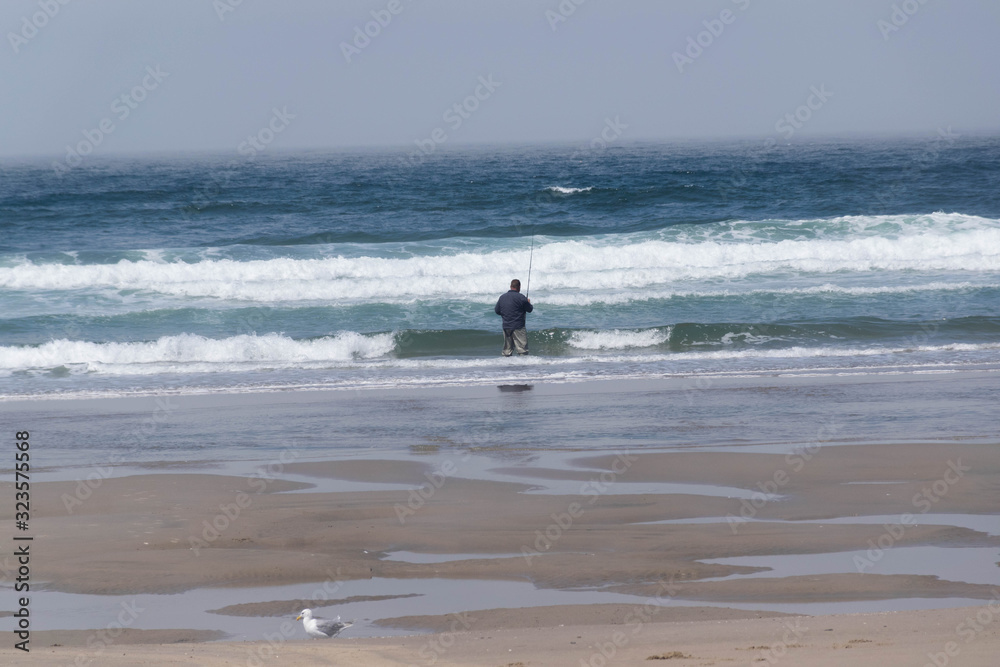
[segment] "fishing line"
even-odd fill
[[[525,293],[525,298],[527,298],[530,291],[530,282],[531,270],[533,255],[533,251],[534,233],[532,233],[531,240],[531,249],[529,255],[529,268]]]

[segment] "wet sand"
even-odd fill
[[[438,664],[578,664],[624,626],[638,630],[616,652],[623,664],[680,651],[672,665],[743,661],[779,641],[787,616],[774,605],[858,602],[934,606],[928,601],[981,600],[990,620],[963,651],[963,664],[997,651],[1000,620],[1000,566],[995,585],[941,579],[931,573],[879,574],[877,565],[917,547],[996,549],[1000,561],[1000,536],[966,527],[920,522],[921,514],[989,515],[1000,506],[1000,448],[978,444],[822,446],[788,455],[732,452],[619,452],[569,455],[561,468],[529,462],[498,463],[492,472],[508,481],[489,479],[460,451],[435,455],[288,463],[268,477],[185,472],[109,477],[81,503],[75,481],[33,484],[33,580],[46,582],[46,591],[102,595],[161,594],[219,587],[257,587],[326,581],[425,580],[489,580],[528,583],[541,590],[591,589],[634,596],[635,604],[586,604],[494,609],[487,598],[455,601],[481,626],[444,614],[392,614],[397,595],[346,595],[310,605],[309,598],[267,599],[212,609],[215,614],[261,618],[278,628],[307,604],[323,617],[337,614],[336,606],[367,598],[385,611],[369,626],[439,633],[411,638],[339,638],[320,645],[305,641],[299,622],[281,638],[281,657],[348,659],[354,664],[428,664],[418,652],[435,636],[455,644]],[[835,656],[848,649],[853,660],[876,654],[885,665],[900,664],[957,638],[957,622],[976,608],[808,618],[809,635],[795,642],[796,664],[842,664]],[[210,628],[127,629],[109,644],[129,649],[100,656],[101,664],[169,663],[194,657],[201,664],[220,664],[245,655],[251,643],[200,643],[182,648],[166,644],[216,639]],[[864,551],[871,548],[871,570],[845,555],[842,570],[801,576],[753,577],[767,568],[704,561],[734,557]],[[86,646],[105,624],[98,621],[91,631],[35,630],[32,646],[62,645],[31,657],[56,663]],[[856,515],[898,515],[896,525],[823,523],[822,519]],[[706,484],[706,494],[628,492],[673,483]],[[393,490],[330,492],[337,482],[405,485]],[[554,493],[543,486],[546,480],[572,481],[578,493]],[[725,487],[747,490],[743,497],[712,496],[710,490]],[[702,517],[715,523],[648,523]],[[314,479],[324,492],[311,491],[305,479]]]
[[[464,630],[431,635],[377,639],[306,640],[278,642],[137,645],[115,644],[98,653],[70,646],[34,649],[31,653],[14,656],[11,648],[0,649],[0,659],[16,659],[17,664],[48,665],[86,664],[117,665],[178,665],[345,664],[369,667],[396,665],[460,665],[480,667],[578,667],[582,665],[668,665],[676,666],[789,664],[813,667],[842,667],[847,664],[911,667],[934,663],[980,667],[995,666],[1000,638],[1000,606],[991,607],[871,614],[726,620],[692,620],[659,622],[655,617],[641,625],[586,615],[584,622],[603,621],[598,624],[561,625],[557,627]],[[982,625],[975,620],[977,615],[993,622]],[[174,641],[187,641],[179,634]]]
[[[815,601],[910,596],[989,598],[989,586],[863,573],[831,575],[813,587],[792,579],[703,581],[752,571],[756,568],[700,562],[716,558],[865,550],[871,541],[893,549],[917,545],[949,547],[1000,547],[1000,537],[967,528],[918,522],[924,506],[939,514],[992,514],[1000,505],[1000,448],[981,445],[917,445],[825,446],[797,472],[787,456],[755,453],[667,452],[575,457],[574,468],[560,472],[580,479],[579,494],[526,493],[529,484],[462,478],[454,465],[379,459],[285,464],[283,473],[412,484],[412,490],[311,494],[303,482],[206,474],[151,474],[107,479],[84,501],[67,508],[79,485],[73,482],[35,483],[33,525],[38,548],[32,574],[54,591],[97,594],[172,593],[207,586],[257,586],[321,581],[337,570],[341,579],[429,577],[527,580],[542,588],[617,587],[642,596],[655,591],[659,580],[671,579],[689,599],[778,600]],[[683,480],[751,489],[772,484],[779,493],[739,499],[708,495],[628,493],[630,484]],[[408,563],[385,556],[395,550],[432,554],[482,554],[481,558],[432,563]],[[821,523],[817,519],[861,514],[900,516],[896,529],[878,524]],[[647,522],[694,517],[730,517],[726,522],[661,524]],[[544,477],[551,471],[523,466],[526,476]]]

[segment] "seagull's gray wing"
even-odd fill
[[[342,623],[339,615],[334,619],[324,619],[313,617],[317,625],[317,629],[330,637],[332,637],[345,628],[350,626],[352,623]]]

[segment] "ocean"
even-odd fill
[[[1000,139],[941,133],[926,138],[782,144],[754,141],[445,148],[416,160],[400,149],[227,155],[119,157],[93,155],[60,176],[47,161],[7,159],[0,164],[0,399],[103,397],[315,389],[455,386],[618,379],[926,374],[1000,370]],[[513,277],[521,280],[536,309],[528,318],[530,356],[502,359],[500,323],[492,308]]]

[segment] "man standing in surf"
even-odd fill
[[[502,326],[504,337],[504,344],[502,350],[502,355],[509,358],[515,350],[520,355],[528,354],[526,326],[526,313],[533,312],[533,307],[528,298],[520,294],[520,282],[517,278],[510,283],[510,290],[499,298],[494,312],[502,317]]]

